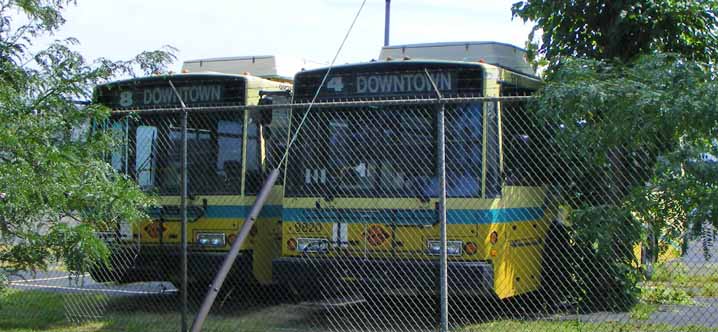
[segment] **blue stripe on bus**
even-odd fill
[[[447,223],[454,224],[477,224],[500,223],[534,220],[543,218],[544,214],[543,208],[537,207],[532,208],[512,208],[500,209],[478,210],[447,210]]]
[[[207,207],[207,210],[205,216],[208,218],[245,218],[252,206],[232,205],[212,205]],[[280,217],[282,214],[282,205],[265,205],[261,211],[259,217],[264,218]]]
[[[283,209],[282,205],[265,205],[262,209],[260,213],[260,217],[267,218],[280,218],[282,215],[282,209]]]
[[[380,209],[323,209],[283,208],[283,220],[291,222],[309,222],[332,223],[336,222],[347,223],[389,223],[401,225],[431,225],[438,221],[437,210]],[[486,209],[482,210],[447,210],[447,224],[476,224],[505,223],[541,219],[544,215],[544,210],[540,207],[527,208]]]
[[[204,212],[203,217],[208,218],[237,218],[244,219],[247,215],[251,207],[242,205],[209,205]],[[277,218],[282,216],[282,205],[265,205],[261,211],[259,217],[264,218]],[[190,206],[191,213],[188,213],[188,218],[195,218],[197,214],[201,213],[201,209],[197,209],[200,207]],[[176,213],[166,213],[167,217],[172,218],[179,218],[179,211],[178,207]],[[159,218],[159,211],[153,211],[148,212],[152,218]]]

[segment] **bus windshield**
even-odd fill
[[[437,162],[436,109],[428,106],[418,108],[394,106],[327,110],[317,109],[311,111],[291,151],[287,171],[287,196],[304,197],[412,197],[425,198],[436,197],[438,193]],[[447,110],[446,122],[447,140],[447,191],[451,197],[474,197],[480,195],[482,118],[480,105],[466,105]],[[304,115],[300,112],[292,120],[297,121]]]
[[[241,113],[215,113],[208,116],[189,118],[187,133],[188,191],[192,194],[239,194],[241,190],[243,123]],[[156,115],[143,116],[134,128],[135,159],[134,166],[134,175],[143,190],[156,192],[165,195],[178,195],[180,189],[179,184],[181,161],[181,129],[178,117],[171,117]]]

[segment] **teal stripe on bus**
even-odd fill
[[[206,218],[240,218],[245,219],[252,206],[232,205],[212,205],[207,207]],[[265,205],[262,209],[259,215],[260,218],[267,218],[280,217],[282,214],[282,205]]]
[[[436,210],[382,209],[318,209],[284,208],[282,215],[284,221],[310,223],[314,222],[325,223],[388,223],[400,225],[429,225],[437,223],[438,215]],[[447,210],[447,224],[479,224],[504,223],[535,220],[543,218],[544,214],[544,209],[540,207],[526,208],[487,209],[479,210]]]
[[[282,215],[283,206],[281,205],[265,205],[262,209],[259,216],[263,218],[280,218]],[[248,207],[248,209],[250,208],[252,207]]]
[[[232,218],[245,219],[251,207],[252,206],[241,205],[209,205],[204,212],[202,218]],[[259,217],[262,218],[279,218],[282,214],[282,205],[267,205],[262,208]],[[179,218],[179,206],[166,206],[163,214],[166,219],[174,220]],[[191,220],[196,218],[202,212],[202,206],[190,205],[188,211],[188,218]],[[153,218],[158,219],[160,215],[159,209],[155,208],[147,212]]]

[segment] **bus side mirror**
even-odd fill
[[[259,110],[259,123],[262,125],[267,125],[271,124],[272,120],[272,109],[270,108],[264,108]],[[261,105],[272,105],[273,101],[272,97],[266,95],[261,97],[258,104]]]

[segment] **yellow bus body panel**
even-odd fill
[[[513,221],[504,221],[490,223],[464,220],[459,223],[450,223],[447,228],[448,241],[461,241],[465,244],[471,242],[477,245],[477,253],[469,255],[462,249],[462,255],[449,257],[450,261],[489,261],[493,263],[495,293],[501,299],[533,291],[540,287],[542,254],[545,236],[552,217],[544,209],[544,190],[537,187],[504,187],[502,198],[492,199],[451,198],[447,200],[447,214],[452,215],[479,211],[486,213],[505,211],[509,209],[532,209],[541,211],[537,218]],[[335,244],[335,223],[308,221],[298,222],[292,219],[292,210],[314,210],[318,201],[322,209],[345,209],[374,211],[391,210],[426,210],[435,207],[435,199],[423,204],[414,198],[377,199],[373,198],[336,198],[327,203],[321,198],[285,198],[283,204],[285,211],[282,230],[282,256],[303,256],[298,250],[290,250],[288,243],[290,239],[313,238],[327,239],[332,245],[332,249],[325,255],[329,257],[362,257],[380,259],[439,259],[427,253],[427,241],[439,239],[439,224],[416,226],[390,226],[391,220],[372,222],[351,222],[346,224],[348,245]],[[498,234],[497,244],[491,244],[490,235],[493,231]],[[376,239],[376,233],[382,234]]]

